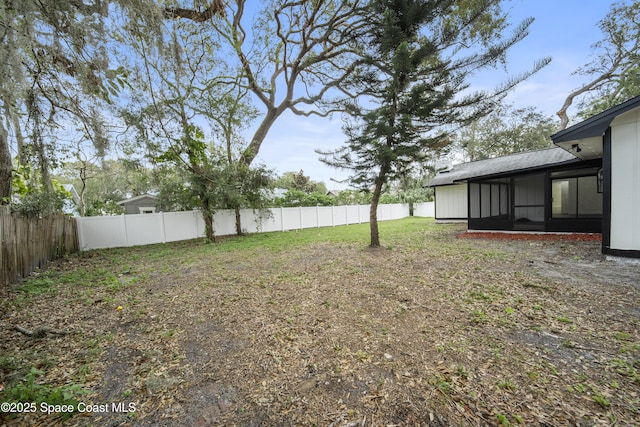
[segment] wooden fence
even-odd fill
[[[18,281],[22,278],[27,276],[37,268],[44,266],[46,262],[63,256],[78,251],[78,237],[76,219],[63,215],[57,215],[38,218],[30,218],[11,213],[8,206],[0,206],[0,285],[6,285]]]

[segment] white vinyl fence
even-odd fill
[[[91,217],[77,217],[80,250],[85,250],[162,243],[204,237],[204,223],[200,211],[187,211],[183,212],[165,212],[150,214]],[[248,209],[241,211],[241,220],[243,231],[247,233],[281,231],[362,223],[369,222],[369,205],[280,208],[269,209],[267,214]],[[221,210],[214,215],[214,229],[217,236],[235,234],[235,213],[231,210]],[[383,221],[409,217],[409,206],[405,204],[388,204],[378,206],[378,220]]]
[[[428,217],[435,218],[435,204],[433,201],[431,202],[415,203],[413,210],[413,216],[420,217]]]

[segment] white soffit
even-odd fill
[[[602,140],[602,136],[595,137],[587,138],[577,140],[560,142],[555,144],[570,153],[583,160],[589,160],[602,158],[603,153]]]

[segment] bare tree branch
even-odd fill
[[[618,96],[625,91],[628,76],[640,66],[640,60],[638,53],[640,46],[640,23],[638,19],[640,12],[640,4],[637,0],[630,3],[614,3],[608,14],[599,22],[598,26],[603,33],[603,38],[592,46],[595,53],[592,61],[577,70],[576,73],[593,77],[590,81],[578,89],[571,92],[566,98],[560,110],[556,113],[560,119],[560,130],[565,129],[569,122],[567,111],[577,97],[581,96],[594,91],[600,91],[598,100],[605,108],[616,101],[620,102],[626,99],[618,100]],[[632,88],[625,98],[636,95]]]
[[[569,94],[560,110],[556,114],[560,119],[559,131],[566,128],[569,122],[569,118],[567,112],[568,109],[572,104],[575,98],[602,85],[605,82],[611,77],[612,72],[608,72],[601,75],[587,84]]]

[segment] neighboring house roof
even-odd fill
[[[475,178],[502,175],[508,173],[521,172],[581,161],[577,157],[561,148],[557,147],[545,149],[513,154],[505,156],[471,162],[455,165],[450,169],[445,171],[440,171],[427,185],[433,187],[454,184],[471,178]]]
[[[62,184],[62,186],[65,190],[71,194],[71,200],[66,199],[62,208],[63,212],[70,215],[77,215],[76,206],[79,205],[80,199],[79,195],[75,188],[72,184]]]
[[[145,199],[153,199],[154,203],[156,201],[157,197],[149,194],[142,194],[142,195],[123,200],[117,202],[118,205],[122,205],[138,201]]]
[[[63,188],[68,192],[71,194],[74,203],[77,204],[79,203],[80,199],[79,195],[76,190],[73,184],[62,184]]]

